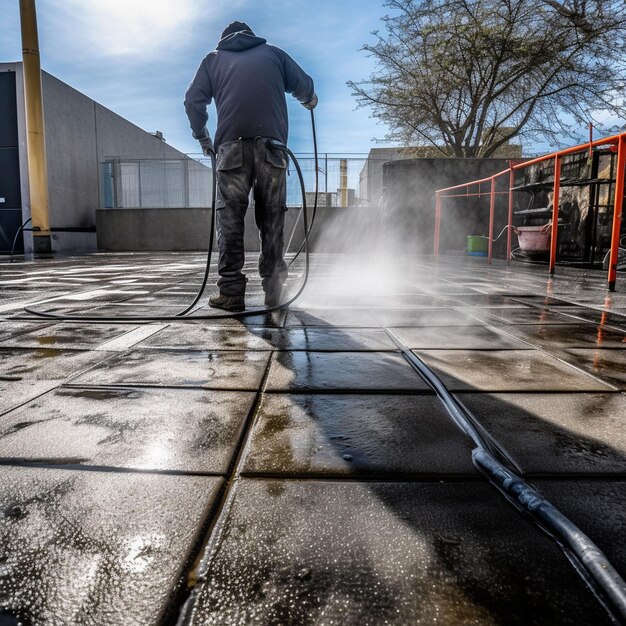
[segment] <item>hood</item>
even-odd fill
[[[229,35],[220,40],[216,48],[217,50],[238,51],[243,51],[257,46],[261,44],[266,43],[266,39],[258,37],[249,31],[240,31]]]

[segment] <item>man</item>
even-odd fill
[[[287,159],[284,150],[288,133],[288,118],[285,93],[290,93],[311,111],[317,104],[313,81],[285,52],[255,35],[248,25],[242,22],[233,22],[223,32],[216,49],[203,60],[185,96],[185,107],[195,139],[199,140],[204,154],[208,155],[214,148],[206,126],[208,104],[215,98],[217,113],[215,144],[217,171],[216,221],[217,225],[219,292],[208,299],[210,307],[239,312],[245,308],[245,292],[247,280],[242,271],[244,263],[244,220],[251,188],[254,194],[256,223],[260,231],[261,243],[259,270],[265,295],[265,306],[279,306],[283,283],[287,276],[287,266],[283,258],[283,244],[284,214],[286,210],[286,177]]]

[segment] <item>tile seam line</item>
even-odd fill
[[[21,408],[33,401],[38,399],[50,392],[51,392],[63,386],[62,381],[58,381],[56,385],[49,389],[35,396],[30,398],[19,404],[11,407],[5,410],[0,410],[0,418],[7,414],[13,411]],[[56,383],[57,381],[51,381]]]
[[[96,465],[77,463],[70,463],[56,462],[54,458],[42,460],[13,457],[0,458],[0,467],[7,467],[31,469],[34,468],[54,470],[81,471],[99,473],[122,474],[178,476],[190,476],[220,478],[224,478],[224,474],[217,472],[211,472],[152,468],[141,468],[120,466]]]
[[[563,312],[558,310],[564,307],[564,305],[545,305],[545,306],[534,303],[527,303],[528,307],[536,310],[540,310],[544,309],[552,313],[557,313],[567,318],[571,318],[577,321],[571,322],[565,321],[561,324],[573,324],[583,322],[596,325],[598,324],[578,316],[571,312]],[[626,316],[613,311],[606,311],[579,304],[580,305],[572,304],[577,308],[587,309],[594,312],[602,313],[606,312],[615,316],[623,317],[626,323]],[[610,322],[602,325],[607,328],[623,332],[623,329],[616,325],[612,325]],[[533,323],[522,323],[521,325],[533,325]]]
[[[123,352],[140,349],[146,352],[164,352],[168,354],[177,354],[183,352],[225,352],[229,354],[233,352],[251,353],[282,352],[309,352],[313,354],[320,352],[326,354],[330,353],[347,354],[355,354],[385,352],[399,355],[402,351],[396,347],[386,346],[379,348],[375,348],[364,350],[349,349],[345,350],[333,348],[319,349],[312,350],[308,348],[278,348],[273,346],[268,348],[206,348],[194,349],[185,347],[177,348],[170,346],[147,346],[137,347],[138,344],[134,344]],[[90,352],[110,342],[106,342],[92,348],[74,348],[78,352]],[[11,350],[15,349],[32,350],[41,348],[34,348],[26,346],[22,346],[19,348],[6,348]],[[111,352],[113,351],[101,350],[101,352]],[[45,349],[53,350],[56,348],[42,348]],[[57,348],[60,350],[65,350],[68,348]],[[1,341],[0,348],[3,348]],[[157,334],[160,330],[153,333]],[[150,339],[151,335],[146,339]]]
[[[394,395],[421,396],[427,395],[431,396],[435,394],[430,388],[416,389],[371,389],[351,388],[339,389],[330,387],[311,389],[305,388],[289,389],[266,389],[262,392],[266,395],[366,395],[379,395],[383,396]],[[175,385],[163,385],[155,383],[147,383],[117,382],[106,385],[98,385],[94,383],[77,384],[73,383],[62,383],[57,386],[69,389],[162,389],[208,391],[247,393],[257,393],[259,388],[249,387],[245,388],[233,387],[214,387]]]
[[[313,352],[310,348],[287,347],[283,348],[278,347],[258,348],[238,348],[208,347],[199,351],[220,352],[253,352],[257,353],[282,352]],[[395,353],[399,354],[400,351],[395,348],[384,346],[379,347],[354,350],[347,349],[325,348],[317,348],[313,351],[319,353],[340,353],[344,352],[367,353],[374,353],[378,352]],[[148,350],[155,349],[160,351],[174,353],[181,352],[194,351],[189,348],[183,347],[179,348],[171,346],[141,346],[135,343],[131,349]],[[4,347],[0,342],[0,348]],[[481,348],[485,350],[489,348]]]
[[[365,484],[376,483],[428,484],[437,483],[477,483],[484,484],[484,480],[479,473],[473,474],[468,473],[450,474],[404,474],[396,477],[390,473],[381,473],[368,476],[364,475],[332,474],[325,475],[321,474],[282,474],[275,472],[244,472],[240,473],[240,478],[247,480],[253,480],[261,482],[273,481],[290,482],[325,483],[329,482],[338,483],[361,483]]]
[[[535,480],[561,482],[569,481],[574,482],[588,481],[589,482],[601,481],[614,482],[622,482],[626,481],[626,471],[622,471],[613,473],[607,472],[598,472],[596,473],[587,471],[578,473],[574,472],[560,472],[556,473],[527,471],[524,476],[528,481]]]
[[[190,566],[182,575],[186,587],[178,602],[170,606],[167,611],[175,621],[177,626],[188,624],[194,609],[197,595],[197,589],[202,585],[206,573],[213,558],[219,549],[220,541],[224,528],[225,522],[232,508],[234,502],[237,482],[239,481],[254,427],[265,391],[273,361],[273,352],[271,352],[267,361],[263,375],[243,425],[241,435],[219,495],[219,500],[213,508],[213,513],[205,525],[204,537],[200,539],[200,545]]]

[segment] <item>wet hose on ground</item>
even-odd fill
[[[588,586],[616,623],[626,625],[626,582],[597,545],[570,520],[528,483],[497,461],[490,452],[477,446],[472,453],[472,461],[475,466],[518,511],[530,517],[535,524],[558,544]]]
[[[615,623],[626,624],[626,582],[595,543],[534,488],[515,472],[521,472],[512,458],[482,431],[480,425],[448,389],[437,375],[391,331],[387,330],[388,335],[414,369],[427,383],[438,397],[455,423],[473,442],[472,461],[477,470],[522,514],[543,532],[556,542],[584,581]]]
[[[212,190],[212,205],[209,240],[206,264],[203,279],[200,287],[192,302],[184,309],[173,315],[166,316],[160,315],[118,315],[114,317],[100,316],[68,315],[46,312],[24,307],[25,311],[36,316],[60,321],[79,322],[112,322],[129,320],[134,321],[156,322],[165,321],[179,321],[183,319],[194,319],[211,320],[235,318],[242,318],[263,315],[287,307],[297,300],[306,287],[308,281],[310,265],[309,252],[309,236],[312,229],[317,207],[318,171],[317,166],[318,160],[316,130],[313,110],[310,110],[315,159],[315,195],[312,220],[309,224],[303,174],[297,158],[287,146],[272,141],[272,147],[283,150],[291,159],[294,164],[299,180],[302,197],[302,215],[304,230],[304,239],[296,254],[289,264],[290,267],[303,251],[305,252],[305,266],[303,282],[296,294],[283,303],[276,306],[252,309],[239,312],[217,313],[206,315],[190,315],[205,291],[209,276],[216,228],[216,158],[214,152],[210,153],[213,173]]]

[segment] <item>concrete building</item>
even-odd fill
[[[49,187],[49,205],[53,251],[106,249],[107,240],[114,236],[112,224],[137,238],[141,237],[147,210],[196,207],[210,204],[210,170],[169,145],[160,137],[145,131],[46,72],[42,72],[45,128]],[[27,149],[22,63],[0,63],[0,250],[9,251],[19,227],[30,217]],[[167,227],[178,220],[179,215],[151,214],[150,224],[168,237]],[[26,231],[15,249],[32,250],[32,236]],[[123,213],[111,215],[113,211],[127,212],[125,221]],[[163,228],[160,217],[167,217]],[[206,219],[207,209],[200,209]]]
[[[359,180],[359,197],[367,199],[368,206],[381,207],[383,199],[383,167],[385,163],[401,160],[414,159],[450,159],[441,150],[432,146],[418,146],[414,147],[398,147],[376,148],[371,149],[361,172]],[[522,145],[507,142],[496,151],[490,159],[522,159]]]

